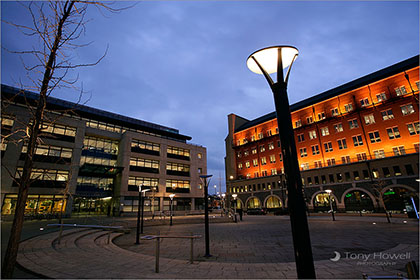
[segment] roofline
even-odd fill
[[[102,110],[68,101],[49,96],[47,98],[47,109],[58,110],[69,109],[81,116],[93,119],[138,129],[184,141],[193,139],[189,136],[179,134],[179,130],[145,121]],[[15,101],[18,103],[25,103],[25,99],[33,102],[37,100],[39,96],[39,94],[30,91],[22,90],[18,88],[2,84],[1,85],[1,90],[2,96],[19,97]]]
[[[290,105],[290,111],[293,112],[301,109],[315,104],[322,101],[335,97],[339,95],[356,89],[362,87],[391,76],[398,74],[402,72],[419,66],[419,54],[410,58],[377,71],[354,80],[344,84],[311,97]],[[246,129],[265,122],[276,118],[276,112],[272,112],[257,118],[243,125],[236,130],[235,129],[235,133]]]

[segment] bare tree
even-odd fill
[[[9,22],[4,22],[17,28],[26,35],[34,37],[40,41],[40,48],[23,51],[11,51],[18,54],[34,56],[36,63],[32,65],[23,64],[33,85],[28,89],[39,92],[39,97],[35,104],[27,107],[31,112],[31,120],[22,136],[27,145],[27,151],[24,162],[22,173],[16,181],[19,188],[15,214],[2,269],[2,278],[12,278],[16,260],[23,225],[25,206],[30,184],[35,149],[40,141],[40,132],[43,124],[46,120],[45,111],[48,96],[56,89],[60,87],[76,88],[77,77],[73,79],[68,78],[68,74],[75,68],[96,65],[105,57],[106,51],[99,59],[92,63],[80,64],[72,64],[75,49],[90,45],[76,43],[84,33],[88,21],[85,17],[89,6],[94,6],[101,11],[112,12],[117,12],[123,9],[113,9],[110,5],[97,1],[82,0],[66,1],[34,2],[26,6],[32,19],[32,27]],[[8,139],[12,135],[6,135],[2,138],[2,142]]]
[[[387,221],[389,223],[391,223],[390,217],[384,201],[382,192],[383,190],[386,186],[386,182],[384,180],[380,180],[375,183],[372,184],[372,187],[375,192],[374,192],[378,205],[381,203],[386,215]]]

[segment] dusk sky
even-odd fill
[[[208,174],[213,174],[211,185],[218,183],[219,173],[224,179],[224,161],[225,151],[224,140],[227,135],[227,114],[234,113],[250,120],[275,110],[271,91],[265,79],[247,69],[246,60],[251,53],[261,48],[276,45],[292,45],[298,48],[299,54],[290,75],[288,91],[291,104],[315,95],[411,57],[419,53],[419,1],[318,2],[312,1],[293,2],[276,1],[147,1],[138,3],[134,7],[117,14],[100,14],[96,8],[89,8],[87,30],[80,42],[93,42],[90,46],[76,50],[74,54],[75,62],[86,63],[93,62],[100,57],[109,45],[107,56],[97,66],[75,70],[72,75],[79,75],[79,82],[87,92],[84,96],[88,106],[175,128],[182,134],[192,136],[192,143],[207,147],[208,165]],[[19,56],[2,50],[1,59],[1,83],[17,87],[19,78],[29,84]],[[1,46],[11,50],[26,50],[36,43],[2,22]],[[1,16],[4,20],[22,24],[30,23],[30,14],[15,2],[1,1]],[[58,89],[52,96],[72,101],[77,101],[78,92]],[[128,6],[131,2],[119,2],[115,6]]]

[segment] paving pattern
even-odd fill
[[[194,264],[189,264],[189,241],[181,239],[165,239],[161,244],[160,272],[155,274],[155,241],[142,240],[140,245],[134,245],[135,230],[130,234],[113,233],[111,237],[113,242],[107,244],[108,236],[105,231],[72,229],[66,231],[59,245],[57,239],[57,233],[50,233],[30,239],[22,243],[17,261],[26,268],[50,278],[76,278],[171,279],[175,278],[202,279],[216,278],[221,279],[273,279],[296,278],[296,273],[290,234],[290,225],[287,217],[257,217],[245,216],[244,221],[240,223],[218,223],[210,224],[211,245],[210,250],[212,257],[204,258],[204,237],[194,242],[195,260]],[[333,222],[327,219],[310,218],[310,228],[317,278],[324,279],[362,278],[362,274],[373,275],[405,275],[404,265],[411,260],[419,261],[418,224],[414,223],[403,224],[400,220],[392,224],[380,222],[373,223],[374,219],[360,218]],[[171,227],[164,225],[145,227],[145,234],[163,234],[168,235],[203,234],[203,224],[175,224]],[[342,258],[335,262],[330,260],[337,251]]]

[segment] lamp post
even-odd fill
[[[333,210],[332,199],[331,194],[332,190],[328,189],[324,191],[327,192],[329,196],[329,202],[332,216],[332,220],[335,221],[334,211]]]
[[[298,55],[298,51],[295,47],[289,46],[275,46],[262,49],[255,52],[250,55],[247,60],[247,65],[250,70],[258,74],[263,74],[270,86],[273,92],[282,151],[285,177],[288,189],[288,207],[290,215],[291,226],[293,238],[295,257],[298,278],[316,278],[311,246],[305,203],[302,192],[302,184],[297,156],[288,98],[287,93],[287,84],[291,68],[294,61]],[[277,73],[277,82],[273,82],[270,74]],[[284,77],[283,69],[289,67]]]
[[[209,250],[209,221],[208,198],[208,184],[210,183],[210,179],[209,178],[213,176],[211,175],[200,175],[201,180],[203,181],[204,187],[204,193],[205,213],[205,241],[206,251],[204,256],[207,257],[211,257]]]
[[[140,244],[139,240],[140,232],[140,211],[141,213],[141,233],[143,233],[143,217],[144,217],[143,213],[144,207],[144,203],[143,196],[145,192],[149,191],[149,189],[142,189],[143,187],[142,183],[140,186],[139,184],[139,201],[138,205],[137,224],[136,239],[136,243],[134,244]]]
[[[175,194],[170,194],[169,196],[170,198],[170,202],[171,200],[170,205],[170,226],[172,226],[173,222],[172,224],[173,210],[173,199],[175,196]]]
[[[226,194],[224,193],[221,194],[222,198],[222,216],[225,212],[225,198]]]
[[[236,198],[237,200],[237,194],[232,194],[232,196],[234,200],[234,213],[235,223],[237,223],[237,218],[236,213],[237,203]]]

